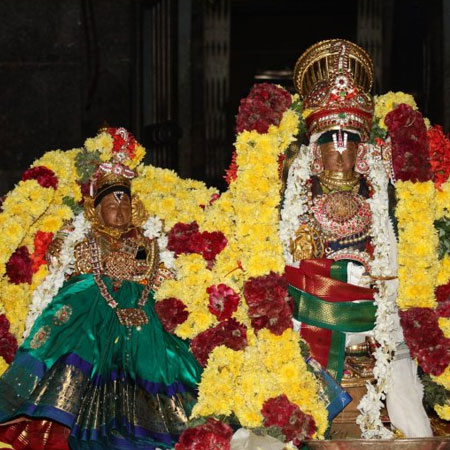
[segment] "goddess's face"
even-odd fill
[[[121,192],[114,192],[105,196],[97,207],[96,212],[101,222],[106,226],[112,228],[125,228],[131,224],[132,209],[130,197],[126,194]]]
[[[358,146],[358,142],[348,142],[346,150],[341,153],[335,150],[333,142],[329,142],[320,145],[320,147],[324,169],[333,172],[339,172],[348,173],[352,171],[355,165]]]

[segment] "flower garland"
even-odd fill
[[[398,300],[406,341],[412,354],[425,372],[431,375],[432,381],[450,390],[450,341],[448,333],[448,311],[445,307],[446,298],[438,303],[434,292],[438,286],[446,285],[450,280],[449,259],[447,255],[439,261],[438,254],[438,234],[434,224],[436,220],[449,216],[450,208],[450,181],[445,182],[441,187],[442,191],[436,191],[431,181],[423,183],[414,183],[408,181],[401,183],[397,183],[398,205],[396,213],[399,223],[399,280],[400,284]],[[450,407],[449,398],[446,404],[434,404],[434,408],[442,419],[448,420]],[[418,227],[416,217],[422,217]]]
[[[24,339],[27,338],[35,321],[57,293],[64,283],[66,275],[70,275],[73,271],[75,259],[74,254],[74,248],[76,244],[82,240],[90,229],[90,224],[85,218],[83,213],[79,213],[75,218],[73,222],[73,230],[68,233],[62,243],[61,250],[57,258],[53,258],[49,268],[49,273],[39,286],[34,290],[26,321],[26,328],[24,334]]]
[[[5,314],[10,326],[10,331],[17,341],[21,341],[28,309],[32,294],[35,289],[47,275],[47,266],[43,257],[54,233],[60,228],[64,221],[72,218],[72,210],[64,203],[69,197],[77,201],[81,198],[80,188],[76,183],[76,170],[74,161],[79,150],[75,149],[67,152],[57,151],[49,152],[39,159],[24,173],[23,177],[14,190],[9,193],[3,203],[0,215],[0,228],[3,238],[0,244],[0,274],[4,276],[0,280],[0,312]],[[2,359],[0,372],[7,367]]]
[[[193,339],[191,343],[192,351],[206,367],[199,388],[199,400],[193,411],[193,417],[235,414],[243,426],[258,427],[265,423],[262,413],[263,403],[285,393],[304,413],[312,415],[315,425],[315,436],[322,437],[327,425],[327,415],[324,404],[317,399],[318,383],[308,371],[299,351],[299,336],[290,327],[274,328],[276,335],[267,328],[252,328],[251,312],[244,294],[244,287],[250,279],[261,280],[271,272],[275,283],[284,269],[283,250],[278,235],[278,212],[276,207],[280,202],[281,183],[278,174],[278,158],[297,135],[299,119],[295,111],[289,109],[284,111],[277,127],[273,122],[263,135],[253,128],[265,123],[264,119],[254,121],[237,135],[234,171],[229,189],[213,202],[206,205],[202,214],[197,214],[194,208],[189,215],[189,224],[177,224],[169,235],[176,236],[176,247],[179,253],[175,261],[177,280],[167,280],[156,294],[157,303],[169,302],[175,308],[179,300],[189,313],[187,319],[175,328],[174,332],[181,337]],[[209,262],[195,249],[203,232],[214,233],[221,231],[226,242]],[[263,362],[260,355],[267,355]],[[185,310],[179,309],[181,315]]]
[[[300,150],[298,155],[291,167],[288,175],[283,206],[281,210],[280,238],[283,243],[284,251],[284,258],[287,264],[293,264],[293,258],[290,249],[290,243],[295,237],[295,233],[300,225],[300,219],[308,210],[308,190],[305,180],[309,180],[311,176],[311,165],[313,157],[309,147],[303,145]]]
[[[396,270],[396,264],[393,256],[395,240],[392,224],[389,219],[388,208],[389,203],[388,194],[388,178],[382,161],[376,158],[374,148],[367,155],[369,169],[368,178],[373,190],[373,196],[367,200],[371,208],[372,220],[370,234],[374,248],[373,257],[370,263],[370,273],[377,278],[374,299],[377,308],[374,332],[374,337],[379,345],[374,352],[375,359],[374,374],[376,381],[375,385],[366,382],[367,392],[357,407],[361,412],[356,421],[362,431],[362,437],[369,439],[378,438],[389,439],[394,435],[383,424],[380,417],[380,412],[389,384],[391,363],[393,354],[396,348],[396,338],[399,334],[396,303],[396,285],[394,281],[387,281],[382,278],[391,277]]]

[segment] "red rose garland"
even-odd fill
[[[292,102],[291,95],[284,89],[269,83],[263,83],[259,84],[255,84],[250,91],[249,95],[240,102],[239,110],[236,122],[236,132],[240,133],[245,130],[249,131],[254,130],[261,134],[266,133],[272,124],[279,125],[283,114],[291,105]]]

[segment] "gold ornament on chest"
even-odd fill
[[[323,232],[329,239],[338,239],[355,234],[366,232],[370,226],[371,220],[371,212],[370,207],[366,200],[361,196],[352,192],[344,191],[337,191],[329,194],[320,195],[313,200],[312,210],[315,218],[320,225]]]

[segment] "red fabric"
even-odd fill
[[[70,433],[70,429],[56,422],[47,420],[33,419],[26,419],[20,422],[8,425],[4,425],[0,426],[0,441],[10,444],[16,450],[69,450],[68,440]]]
[[[289,284],[303,291],[329,302],[338,302],[360,300],[373,300],[373,289],[361,287],[330,278],[330,270],[333,260],[319,259],[317,260],[303,260],[298,268],[290,266],[286,266],[285,273]]]
[[[321,328],[306,324],[302,323],[301,325],[300,334],[304,340],[308,343],[310,349],[311,357],[321,364],[322,368],[326,368],[328,364],[330,345],[331,347],[332,330]]]
[[[373,300],[374,290],[361,287],[330,278],[330,270],[334,261],[330,259],[316,259],[312,260],[302,260],[299,268],[286,265],[285,274],[289,284],[307,293],[329,302],[345,302],[359,300]],[[332,334],[331,330],[313,326],[302,323],[300,331],[301,336],[305,339],[310,348],[311,356],[321,364],[323,368],[327,367],[331,342]]]

